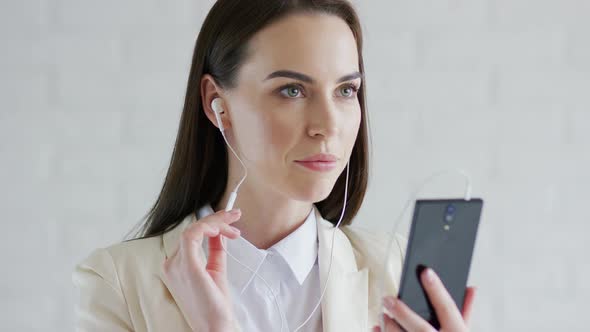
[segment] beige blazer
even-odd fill
[[[78,331],[191,331],[184,317],[188,315],[199,315],[199,313],[182,313],[162,279],[162,266],[164,259],[172,254],[177,247],[182,230],[195,218],[193,214],[183,220],[179,226],[160,236],[120,243],[93,251],[87,258],[76,266],[72,276],[73,281],[80,293],[76,307],[76,325]],[[370,331],[371,327],[378,324],[378,316],[381,311],[381,296],[378,292],[382,274],[382,266],[388,243],[387,234],[367,231],[353,225],[336,228],[333,262],[327,289],[321,304],[323,328],[325,332]],[[318,209],[314,206],[318,226],[320,286],[325,286],[329,262],[333,225],[321,217]],[[386,289],[389,294],[396,295],[407,241],[401,236],[396,236],[386,273]]]

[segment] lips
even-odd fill
[[[313,155],[301,160],[296,160],[295,162],[300,165],[304,167],[313,171],[321,171],[319,172],[329,171],[336,167],[337,162],[338,158],[334,155],[321,153],[319,154]]]
[[[320,153],[321,154],[316,154],[297,161],[300,162],[333,162],[339,160],[336,156],[332,154]]]

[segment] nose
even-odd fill
[[[330,138],[339,135],[339,115],[340,117],[339,111],[333,101],[328,98],[317,98],[319,99],[312,108],[310,114],[310,120],[308,128],[308,135],[311,137],[317,137]]]

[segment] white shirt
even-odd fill
[[[278,300],[284,322],[283,332],[293,331],[305,321],[317,304],[321,294],[319,277],[317,223],[313,207],[304,223],[287,236],[267,250],[259,249],[242,237],[233,240],[224,237],[226,250],[241,262],[255,271],[271,286]],[[227,260],[228,278],[234,308],[234,312],[243,332],[280,331],[281,321],[274,297],[263,281],[241,265],[228,256]],[[318,306],[312,317],[299,331],[322,331],[321,306]],[[208,203],[197,212],[197,220],[215,212]]]

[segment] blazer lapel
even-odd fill
[[[353,249],[347,237],[340,229],[336,229],[333,224],[323,218],[314,205],[318,227],[318,236],[319,246],[318,259],[320,274],[321,291],[328,282],[324,297],[321,304],[323,329],[324,332],[357,331],[368,331],[368,268],[358,270]],[[332,245],[332,238],[334,234],[333,249],[333,259],[330,274],[328,275]]]

